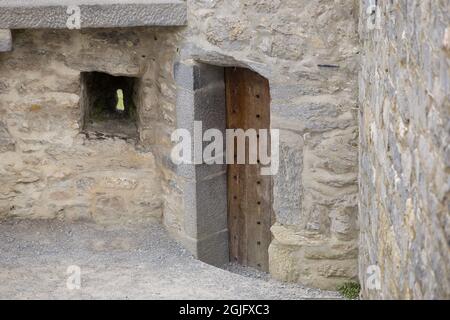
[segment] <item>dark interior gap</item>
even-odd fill
[[[139,78],[122,76],[115,76],[100,72],[81,72],[81,93],[82,97],[81,102],[83,112],[82,117],[82,131],[89,133],[95,133],[94,137],[99,135],[98,134],[118,137],[131,138],[137,137],[138,133],[138,104],[140,99],[138,99]]]

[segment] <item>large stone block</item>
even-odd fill
[[[176,0],[153,0],[144,2],[140,1],[83,0],[77,1],[71,1],[37,0],[26,3],[16,0],[5,0],[0,3],[0,28],[9,29],[45,28],[49,29],[53,28],[60,29],[68,28],[68,22],[77,11],[68,9],[75,5],[79,8],[81,28],[133,27],[142,26],[181,26],[187,24],[187,7],[185,2]]]
[[[180,87],[177,91],[176,109],[177,115],[177,128],[190,130],[188,131],[193,132],[193,128],[195,115],[194,104],[195,106],[194,91]]]
[[[278,222],[285,224],[294,225],[299,224],[301,220],[302,210],[302,195],[303,195],[301,174],[303,166],[303,138],[299,135],[283,129],[280,134],[280,148],[279,157],[280,163],[279,172],[273,177],[274,183],[273,191],[274,201],[273,207]]]
[[[336,129],[344,129],[350,126],[354,126],[356,122],[355,116],[351,110],[352,106],[351,102],[343,100],[338,97],[333,97],[334,101],[327,97],[326,99],[311,98],[301,101],[297,104],[276,104],[272,105],[272,118],[273,126],[279,128],[288,129],[299,132],[324,132]]]
[[[174,75],[177,85],[183,88],[194,91],[203,88],[212,84],[224,84],[224,71],[223,67],[221,67],[193,62],[195,61],[190,60],[185,62],[176,62],[174,65]]]
[[[219,232],[202,239],[198,239],[190,237],[185,235],[181,236],[180,240],[183,244],[195,257],[204,262],[218,267],[222,267],[229,262],[228,234],[228,230],[223,230]]]
[[[274,235],[274,239],[269,248],[269,262],[270,272],[273,277],[282,281],[297,282],[301,283],[307,286],[312,286],[328,290],[335,290],[344,283],[356,280],[358,275],[357,264],[357,260],[358,250],[356,241],[341,241],[321,235],[316,233],[303,230],[297,227],[288,227],[277,224],[271,228]]]
[[[108,224],[120,221],[126,211],[126,202],[122,197],[118,196],[101,196],[96,199],[93,210],[92,215],[93,219],[98,223],[104,224]]]
[[[228,240],[229,236],[228,233],[228,229],[225,229],[209,236],[198,241],[198,258],[202,261],[215,266],[221,267],[228,263],[229,263],[229,253]]]
[[[212,83],[207,86],[195,91],[194,98],[195,107],[194,105],[195,119],[197,121],[202,121],[203,130],[212,129],[217,129],[224,133],[226,128],[226,114],[225,91],[224,79],[220,82]]]
[[[196,239],[201,239],[227,228],[227,184],[226,175],[223,171],[220,175],[197,181],[186,181],[184,188],[184,197],[185,215],[184,220],[185,230],[188,235]]]
[[[331,290],[335,291],[340,286],[348,282],[357,280],[357,259],[341,260],[334,259],[324,260],[314,260],[304,259],[303,250],[297,247],[291,247],[280,245],[276,242],[272,242],[269,248],[270,266],[270,273],[274,278],[282,281],[297,282],[307,286],[317,287],[326,290]]]
[[[198,238],[203,238],[208,236],[211,234],[227,229],[227,177],[226,173],[221,173],[220,175],[201,181],[197,183],[197,226]]]
[[[209,165],[204,163],[192,164],[185,163],[177,166],[177,174],[185,179],[184,192],[184,230],[188,248],[198,258],[206,262],[218,265],[228,262],[227,210],[227,187],[226,164]],[[197,138],[203,140],[203,133],[209,129],[217,129],[225,138],[226,116],[224,76],[223,68],[200,64],[190,61],[177,62],[174,67],[174,77],[178,87],[177,96],[177,127],[187,129],[191,136],[191,148],[192,156],[191,161],[200,160],[195,154],[198,146],[202,146],[201,153],[210,142],[193,141]],[[194,128],[194,121],[201,126],[201,136],[197,137]],[[203,154],[201,154],[203,162],[210,159],[204,159]],[[223,153],[222,149],[219,155]]]
[[[12,38],[11,31],[8,29],[0,29],[0,52],[4,52],[11,51],[12,49]]]

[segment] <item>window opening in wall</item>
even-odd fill
[[[116,106],[116,110],[119,112],[124,112],[125,110],[124,100],[123,95],[123,91],[122,89],[118,89],[117,92],[117,99],[118,101]]]
[[[81,91],[82,125],[83,131],[87,133],[91,138],[110,136],[125,138],[136,138],[138,132],[137,119],[137,115],[139,100],[139,79],[134,77],[118,76],[113,76],[106,73],[98,72],[83,72],[81,75]]]

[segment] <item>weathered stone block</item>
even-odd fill
[[[225,264],[229,263],[228,231],[229,230],[225,229],[200,240],[199,241],[197,246],[198,248],[198,258],[202,261],[215,266],[220,267],[224,266]]]
[[[299,224],[301,220],[302,196],[303,195],[301,174],[303,165],[303,140],[301,136],[292,132],[286,130],[282,130],[280,136],[280,152],[279,157],[280,163],[279,172],[273,177],[274,181],[274,187],[273,191],[274,199],[274,209],[278,222],[285,224],[294,225]]]
[[[177,113],[177,128],[186,129],[193,133],[193,128],[195,116],[195,112],[194,108],[195,102],[194,95],[194,91],[180,87],[177,91],[176,109]]]
[[[93,221],[90,208],[88,206],[84,205],[73,205],[75,206],[71,206],[64,208],[63,212],[64,216],[64,220],[65,219],[70,222],[91,222]]]
[[[227,229],[227,177],[226,173],[223,173],[218,176],[200,181],[197,185],[197,226],[198,238],[203,238],[208,236],[211,234]]]
[[[188,238],[190,251],[201,260],[218,265],[228,261],[228,237],[223,235],[227,229],[227,197],[226,164],[213,165],[201,164],[182,164],[177,166],[177,174],[186,179],[184,187],[184,230]],[[189,61],[176,63],[174,69],[174,77],[178,86],[177,101],[177,128],[184,128],[189,131],[193,140],[191,142],[192,162],[195,156],[194,143],[194,120],[202,123],[201,140],[205,131],[212,128],[220,131],[225,138],[226,116],[224,76],[223,68],[199,64]],[[209,142],[203,142],[202,147],[206,146]],[[213,250],[212,244],[217,247]],[[203,152],[203,148],[199,151]]]
[[[229,263],[228,233],[226,229],[202,239],[192,238],[188,236],[182,236],[180,240],[187,249],[196,257],[200,260],[206,263],[210,264],[214,266],[221,267],[228,263]]]
[[[184,189],[185,223],[185,228],[188,235],[196,239],[200,239],[222,230],[227,229],[227,187],[226,175],[223,171],[220,175],[211,177],[207,179],[190,181],[186,182]]]
[[[15,151],[15,142],[11,136],[6,126],[3,122],[0,121],[0,153],[10,151]]]
[[[211,129],[217,129],[224,133],[226,126],[226,115],[225,92],[224,79],[220,82],[210,84],[206,87],[196,90],[194,96],[194,105],[195,121],[202,121],[203,126],[203,130]]]
[[[96,199],[94,207],[92,214],[93,219],[98,223],[105,224],[113,223],[119,221],[123,216],[125,212],[126,215],[126,208],[125,201],[122,197],[118,196],[114,196],[110,197],[106,196],[101,196]]]
[[[11,51],[12,49],[12,38],[11,31],[8,29],[0,29],[0,52],[4,52]]]
[[[187,24],[187,7],[185,2],[176,0],[166,0],[164,1],[154,0],[143,2],[135,1],[128,1],[124,3],[117,3],[117,1],[104,0],[76,1],[62,1],[38,0],[25,4],[21,1],[13,0],[4,0],[0,5],[0,28],[19,29],[33,28],[62,29],[68,28],[68,20],[77,12],[73,10],[68,11],[69,6],[78,6],[80,13],[80,27],[85,28],[129,27],[146,26],[180,26]]]
[[[269,246],[270,268],[270,273],[274,278],[282,281],[297,282],[307,286],[311,286],[327,290],[331,290],[335,291],[340,286],[350,281],[356,281],[358,272],[357,269],[356,259],[342,260],[336,260],[334,256],[331,260],[313,260],[305,259],[303,252],[299,247],[289,247],[281,245],[275,241]],[[302,263],[298,263],[301,259]]]
[[[194,91],[205,87],[210,85],[215,84],[223,85],[224,81],[224,71],[223,67],[208,65],[191,61],[185,62],[176,62],[174,65],[174,77],[177,85],[183,88]]]
[[[357,266],[358,251],[357,242],[353,241],[341,241],[316,232],[306,231],[300,227],[286,226],[277,223],[271,229],[274,239],[269,248],[270,272],[275,278],[284,281],[299,282],[305,285],[317,287],[329,290],[336,290],[338,286],[350,281],[356,281],[358,273]]]

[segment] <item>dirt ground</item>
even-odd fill
[[[67,224],[57,221],[8,220],[0,222],[0,299],[340,299],[339,294],[306,288],[295,284],[285,284],[271,279],[267,274],[235,265],[226,265],[222,270],[196,260],[164,231],[163,227],[157,224],[134,226],[106,227],[85,223]],[[76,288],[76,272],[78,266],[81,272],[79,289]]]

